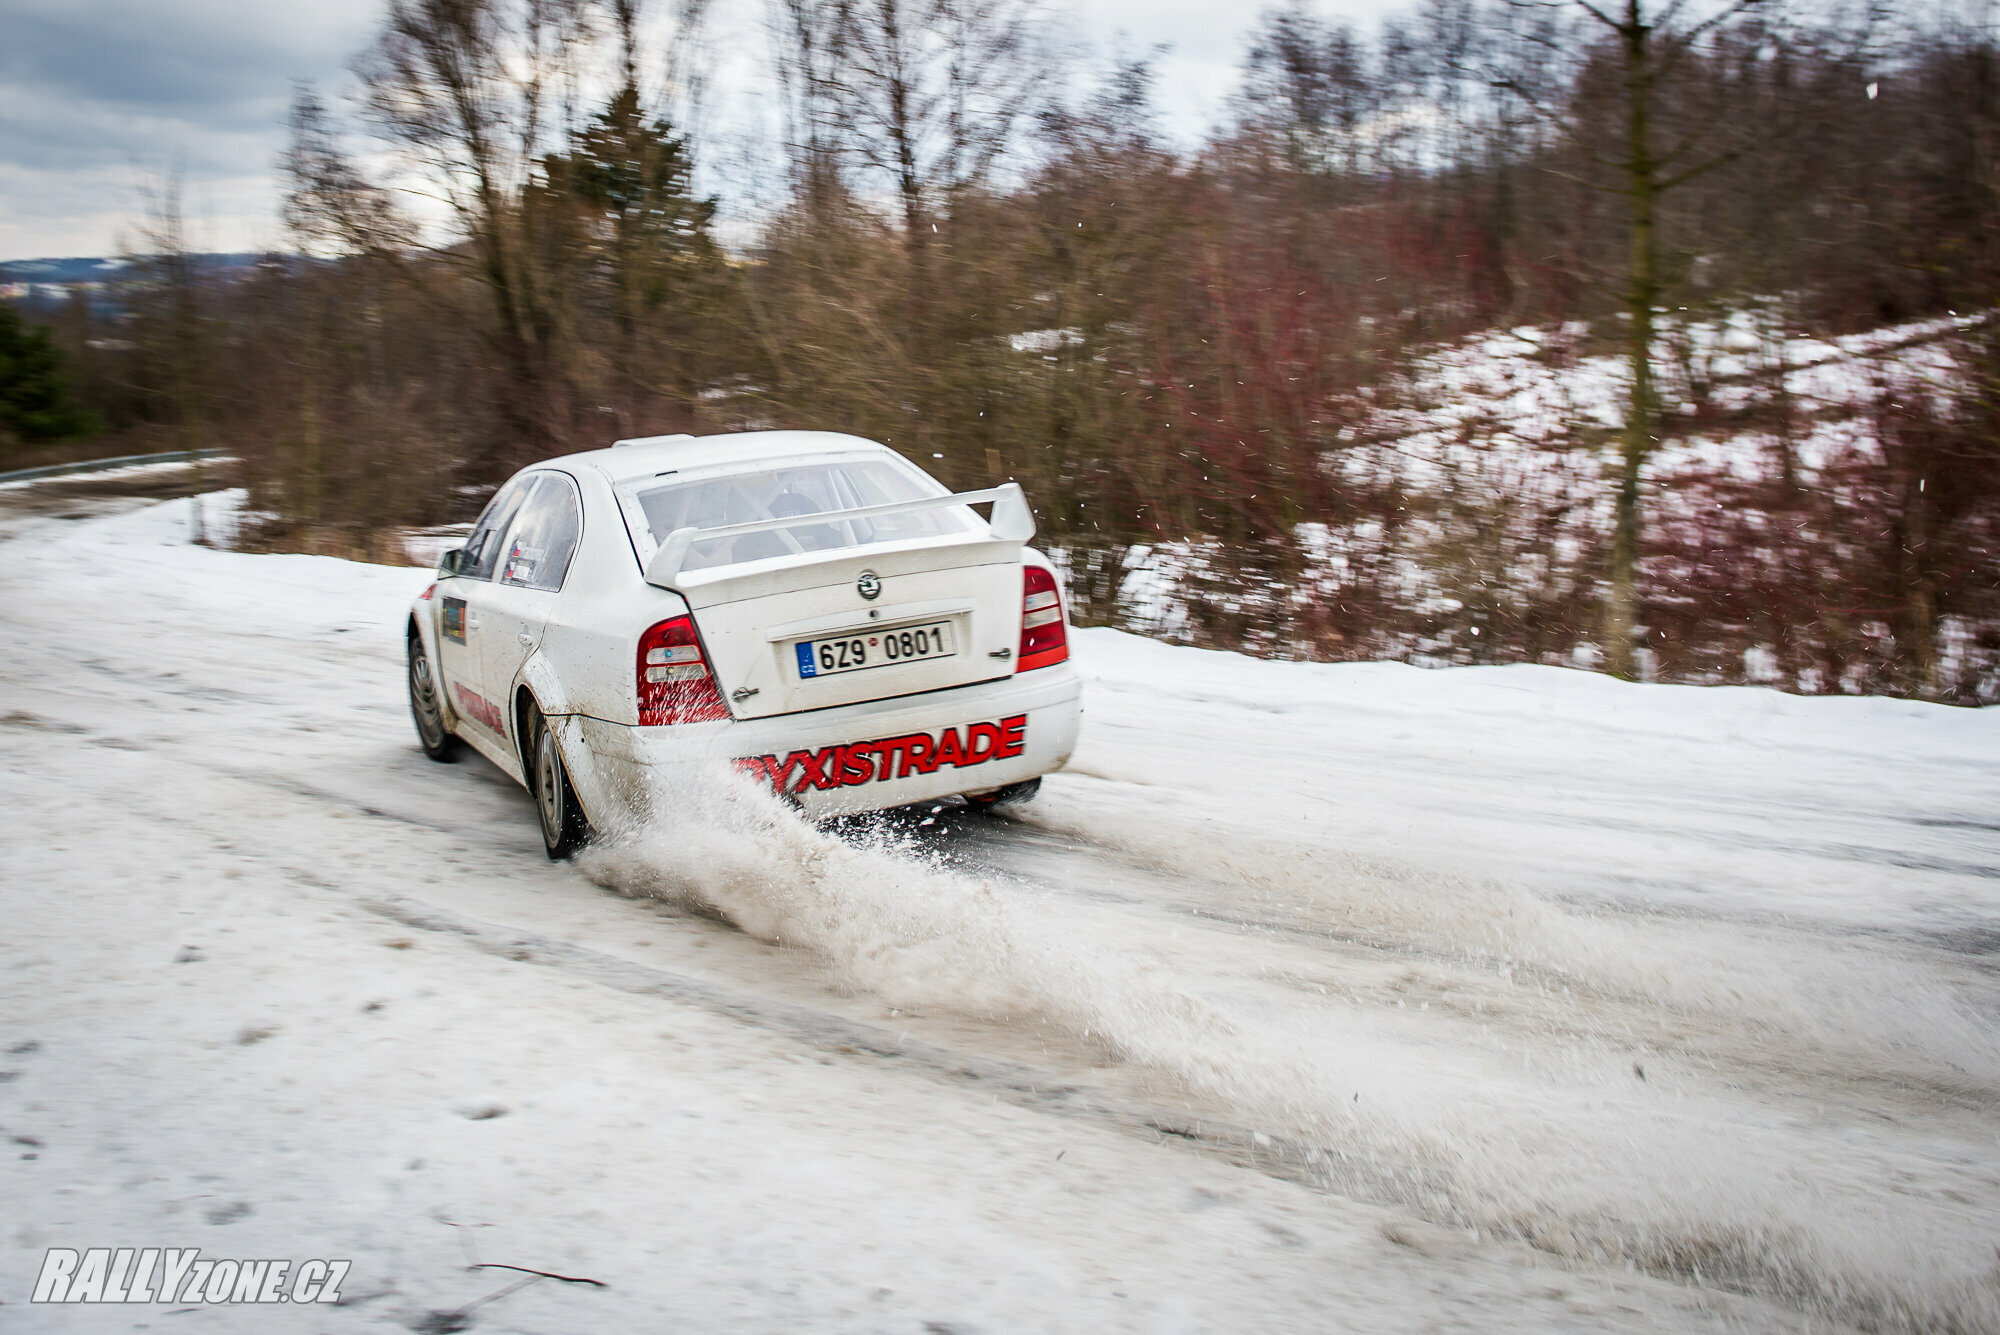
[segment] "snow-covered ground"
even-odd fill
[[[0,512],[0,904],[0,1325],[10,1330],[300,1329],[1025,1331],[1816,1329],[2000,1330],[2000,714],[1891,701],[1630,685],[1562,669],[1264,663],[1090,630],[1076,644],[1091,685],[1080,753],[1014,823],[949,810],[825,831],[745,803],[552,866],[542,860],[527,799],[480,760],[433,767],[416,751],[402,700],[400,622],[425,572],[191,547],[186,501]],[[206,1256],[354,1259],[338,1309],[33,1308],[24,1301],[48,1246],[201,1247]],[[467,1267],[474,1259],[602,1280],[605,1288],[545,1280],[482,1305],[519,1275]]]
[[[1550,329],[1528,326],[1482,334],[1438,348],[1418,359],[1399,397],[1411,405],[1385,411],[1375,428],[1409,452],[1456,471],[1472,460],[1449,451],[1475,437],[1484,449],[1533,450],[1561,444],[1580,429],[1612,433],[1623,423],[1630,367],[1621,351],[1578,355],[1586,325]],[[1749,407],[1780,384],[1807,428],[1798,446],[1813,460],[1844,434],[1816,440],[1811,424],[1817,416],[1841,422],[1857,413],[1884,381],[1944,389],[1961,377],[1948,339],[1991,322],[1991,312],[1883,327],[1862,333],[1823,339],[1763,328],[1753,313],[1739,312],[1722,321],[1669,319],[1663,328],[1658,373],[1664,413],[1694,417],[1705,403],[1725,412]],[[1696,438],[1663,447],[1655,470],[1672,470],[1677,456],[1706,454],[1720,462],[1749,462],[1754,452],[1727,449],[1729,434],[1713,439]]]

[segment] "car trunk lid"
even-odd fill
[[[965,535],[780,558],[682,575],[678,588],[690,605],[713,670],[736,718],[757,718],[955,687],[1009,675],[1019,630],[1021,542]]]

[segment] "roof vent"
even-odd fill
[[[655,445],[675,441],[691,440],[695,438],[689,433],[670,434],[617,440],[613,442],[613,448],[632,446]]]

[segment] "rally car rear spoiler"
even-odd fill
[[[690,549],[695,542],[784,529],[837,523],[949,506],[992,502],[993,508],[987,525],[993,539],[1025,543],[1035,533],[1035,521],[1020,485],[1010,481],[995,488],[835,511],[826,511],[710,528],[685,527],[672,531],[646,565],[644,575],[646,582],[664,588],[675,588]]]

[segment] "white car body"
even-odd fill
[[[722,761],[817,815],[876,810],[961,794],[984,795],[1035,779],[1066,762],[1078,735],[1080,679],[1067,657],[1067,618],[1053,566],[1028,545],[1033,519],[1014,485],[956,497],[885,445],[834,433],[786,431],[646,439],[542,462],[522,471],[497,493],[462,552],[448,555],[436,583],[412,605],[410,636],[434,667],[445,727],[535,792],[523,727],[545,716],[582,814],[599,832],[654,813],[654,795],[679,782],[711,782]],[[570,498],[581,530],[570,533],[557,511]],[[684,617],[696,628],[695,642],[667,626]],[[990,521],[968,507],[992,501]]]

